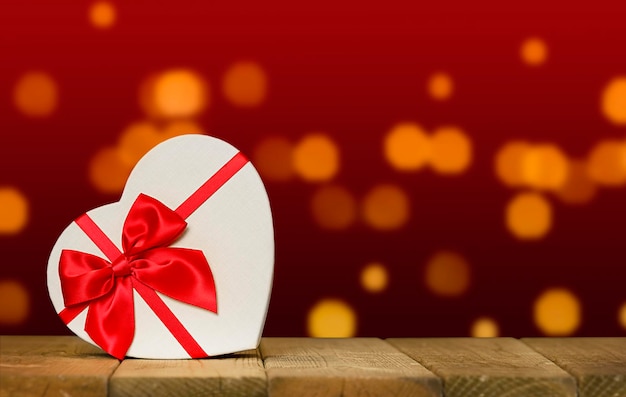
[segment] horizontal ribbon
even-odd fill
[[[176,210],[172,210],[154,198],[141,193],[131,207],[124,223],[122,231],[122,252],[86,213],[74,221],[98,247],[107,259],[86,253],[72,250],[63,250],[60,257],[59,272],[65,307],[59,314],[62,320],[67,324],[89,306],[84,329],[95,343],[118,359],[124,357],[134,338],[135,329],[133,289],[139,294],[192,358],[207,357],[207,355],[155,291],[180,301],[217,313],[217,305],[214,279],[208,263],[201,250],[169,247],[181,236],[187,226],[185,219],[193,213],[249,161],[239,152],[186,199]]]

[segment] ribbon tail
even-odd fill
[[[135,326],[133,292],[132,283],[129,277],[123,277],[116,280],[117,285],[111,293],[96,300],[90,303],[85,326],[86,331],[93,341],[108,353],[120,360],[124,358],[134,338],[135,330]]]
[[[215,283],[211,269],[202,251],[192,249],[167,247],[153,249],[145,252],[141,258],[134,261],[135,269],[135,275],[139,281],[153,289],[176,300],[199,307],[217,314],[217,300]]]

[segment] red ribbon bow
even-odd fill
[[[134,338],[135,329],[133,289],[137,290],[152,308],[166,313],[156,313],[161,317],[173,316],[154,291],[157,291],[174,299],[217,313],[216,294],[213,276],[208,263],[201,250],[168,247],[183,233],[187,225],[183,217],[154,198],[140,194],[132,206],[123,225],[122,253],[109,241],[109,252],[104,252],[110,261],[87,253],[71,250],[62,250],[59,270],[62,291],[66,308],[89,306],[85,326],[85,330],[95,343],[114,356],[120,359],[124,357]],[[88,216],[84,215],[95,229],[100,230]]]

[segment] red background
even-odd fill
[[[47,257],[58,235],[72,219],[89,209],[117,200],[117,196],[99,194],[90,184],[86,170],[90,158],[103,146],[114,144],[124,126],[144,116],[136,98],[139,85],[149,73],[173,67],[190,67],[204,75],[213,89],[210,107],[196,119],[208,132],[251,154],[264,137],[279,134],[295,141],[312,130],[328,132],[341,149],[341,170],[334,180],[361,196],[376,183],[394,182],[406,189],[412,202],[412,217],[402,230],[378,233],[359,223],[342,232],[327,232],[316,226],[308,210],[315,186],[304,182],[266,183],[275,217],[276,241],[275,281],[265,335],[306,335],[306,313],[320,299],[331,295],[351,303],[358,315],[358,336],[387,336],[467,335],[472,320],[485,313],[498,320],[502,335],[521,336],[541,335],[532,318],[532,303],[540,292],[551,286],[565,286],[582,300],[583,321],[575,335],[624,335],[615,314],[626,298],[626,188],[602,190],[591,204],[579,208],[555,204],[555,225],[547,237],[537,242],[518,241],[507,232],[503,220],[504,205],[515,194],[496,179],[492,158],[500,147],[512,138],[555,142],[571,156],[583,156],[602,138],[623,138],[626,130],[607,121],[599,109],[601,90],[611,78],[626,73],[626,14],[621,2],[580,4],[565,1],[485,2],[388,1],[381,3],[325,1],[319,2],[227,2],[183,0],[116,2],[117,21],[110,30],[93,29],[87,18],[90,1],[21,1],[4,4],[0,19],[0,184],[16,186],[28,197],[31,210],[29,226],[17,236],[0,236],[0,278],[22,280],[32,297],[31,314],[20,326],[0,325],[0,333],[41,334],[68,333],[46,296],[45,273]],[[442,178],[430,173],[403,174],[392,171],[381,154],[382,139],[393,123],[412,119],[429,128],[450,123],[462,126],[474,143],[474,160],[467,173],[455,178]],[[441,299],[427,292],[421,279],[424,263],[434,251],[449,248],[462,253],[472,265],[472,286],[461,299]],[[256,109],[237,109],[218,95],[219,80],[230,64],[241,59],[258,61],[269,75],[268,99]],[[46,119],[30,119],[17,112],[11,94],[18,77],[30,69],[42,69],[54,76],[60,87],[59,107]],[[371,295],[361,289],[357,276],[365,263],[379,260],[388,266],[391,284],[383,294]],[[549,61],[533,70],[520,60],[519,49],[524,39],[537,35],[549,46]],[[430,99],[425,88],[429,75],[444,69],[454,78],[455,93],[443,104]]]

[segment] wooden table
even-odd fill
[[[626,338],[532,338],[528,339],[496,338],[484,339],[464,338],[390,339],[362,338],[340,339],[286,338],[263,338],[259,349],[211,359],[191,360],[151,360],[127,359],[120,362],[76,337],[64,336],[0,336],[0,397],[19,396],[285,396],[456,396],[488,397],[517,396],[626,397]]]

